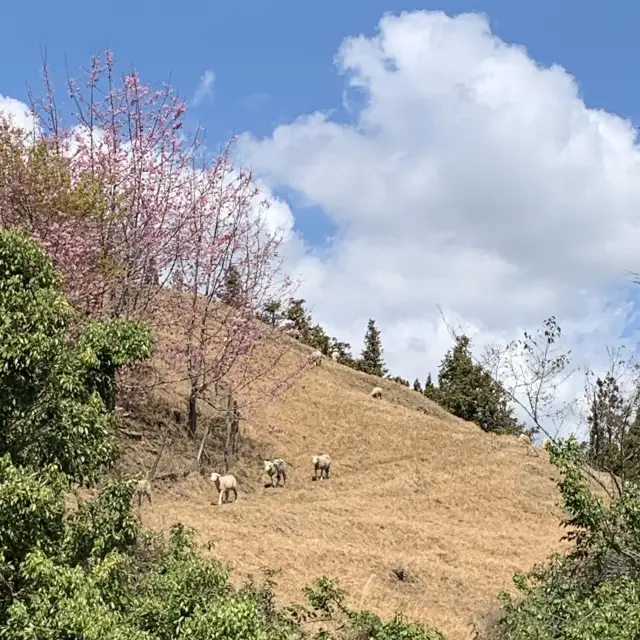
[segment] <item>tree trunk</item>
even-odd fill
[[[188,404],[188,428],[189,434],[192,438],[195,437],[197,426],[197,393],[195,389],[192,389],[190,393]]]
[[[209,435],[210,431],[210,423],[208,420],[203,437],[201,441],[197,457],[197,466],[200,467],[207,439]]]
[[[237,449],[237,438],[239,422],[239,418],[236,401],[232,401],[232,397],[229,393],[227,400],[225,419],[226,425],[226,438],[224,452],[224,460],[225,472],[226,474],[234,461]]]

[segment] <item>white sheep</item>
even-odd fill
[[[325,479],[329,479],[330,471],[330,466],[332,461],[329,454],[322,454],[318,455],[315,455],[311,458],[314,465],[314,480],[318,480],[318,471],[319,473],[319,479],[322,480],[323,478],[323,473]]]
[[[270,477],[272,487],[276,487],[282,476],[282,486],[286,485],[286,480],[285,461],[282,459],[275,459],[271,460],[264,460],[264,469]],[[275,475],[275,481],[273,480]]]
[[[338,351],[334,350],[331,354],[331,358],[334,362],[338,362],[340,355],[340,354]]]
[[[314,366],[318,366],[322,363],[323,355],[321,351],[317,350],[315,350],[309,357],[310,362]]]
[[[371,398],[377,399],[381,399],[382,397],[382,389],[378,387],[374,387],[370,395]]]
[[[518,440],[530,445],[531,443],[530,437],[525,433],[521,433],[518,437]]]
[[[145,478],[138,481],[134,495],[137,497],[138,505],[140,508],[144,497],[148,498],[149,504],[152,504],[151,491],[150,487],[150,483],[147,478]]]
[[[223,476],[218,473],[214,472],[211,475],[211,479],[214,483],[219,493],[219,497],[218,504],[222,506],[224,497],[224,503],[228,502],[229,496],[229,492],[233,490],[234,496],[234,501],[237,501],[238,497],[237,490],[237,480],[233,475],[229,474]]]
[[[294,328],[291,329],[287,330],[286,329],[285,333],[296,340],[300,340],[302,334],[301,333],[298,329]]]
[[[542,443],[542,445],[541,445],[543,449],[548,451],[551,441],[549,438],[545,438]]]

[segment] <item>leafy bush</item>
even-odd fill
[[[15,640],[178,640],[300,640],[312,637],[304,624],[321,610],[333,626],[322,637],[349,640],[364,637],[381,640],[438,640],[443,637],[399,618],[385,624],[370,614],[350,612],[342,603],[342,592],[325,579],[306,591],[311,608],[277,609],[270,575],[262,586],[249,581],[239,589],[231,587],[227,568],[214,558],[205,558],[192,535],[180,525],[174,525],[168,538],[144,531],[131,507],[136,483],[131,479],[110,480],[90,501],[78,498],[74,510],[65,506],[69,484],[79,482],[89,484],[98,478],[100,466],[116,456],[111,410],[115,405],[115,378],[119,369],[149,357],[154,341],[145,326],[122,320],[106,323],[91,321],[82,327],[77,341],[69,338],[70,307],[60,293],[60,281],[43,252],[21,233],[0,231],[0,637]]]
[[[118,370],[148,359],[151,355],[153,344],[153,337],[148,327],[138,322],[124,319],[116,319],[110,322],[101,322],[91,319],[85,324],[78,344],[80,359],[85,372],[85,386],[89,392],[97,391],[109,412],[115,409],[116,392],[115,383]]]
[[[575,547],[566,555],[554,554],[546,564],[534,567],[529,573],[515,575],[514,582],[520,594],[517,599],[504,592],[500,595],[503,609],[501,617],[485,637],[500,640],[589,640],[599,638],[627,640],[640,637],[640,486],[635,483],[626,483],[608,505],[589,488],[585,476],[584,451],[573,436],[565,442],[554,442],[550,447],[551,460],[562,473],[558,484],[567,516],[564,525],[570,529],[565,538],[575,542]]]

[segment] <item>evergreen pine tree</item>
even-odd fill
[[[282,305],[281,301],[276,300],[268,301],[264,308],[264,310],[260,317],[265,323],[275,327],[279,325],[283,318]]]
[[[388,373],[383,357],[383,351],[380,332],[373,319],[369,319],[367,329],[364,340],[364,345],[358,365],[358,368],[366,373],[382,377],[386,376]]]
[[[435,402],[439,402],[438,390],[433,382],[431,374],[429,373],[425,382],[423,394],[429,399]]]
[[[220,297],[221,301],[231,306],[237,306],[241,304],[241,298],[242,284],[240,274],[236,266],[230,265],[227,272]]]
[[[439,372],[438,403],[454,415],[477,424],[484,430],[507,433],[518,433],[522,431],[522,427],[515,418],[508,402],[508,396],[504,388],[485,370],[479,364],[475,364],[471,356],[471,341],[466,335],[457,337],[455,346],[444,356]]]
[[[413,388],[415,392],[421,393],[423,392],[421,384],[418,378],[416,378],[413,383]]]
[[[635,445],[634,440],[638,431],[637,425],[631,433],[631,407],[621,394],[619,386],[613,375],[609,374],[603,379],[597,378],[594,393],[587,421],[589,428],[589,457],[592,464],[599,469],[609,471],[621,476],[625,475],[625,468],[631,460],[627,460],[630,452],[628,445]],[[630,434],[632,440],[628,442]]]
[[[296,329],[300,332],[302,341],[307,343],[309,339],[309,334],[311,326],[311,318],[304,305],[306,301],[303,299],[295,299],[291,298],[285,314],[287,319],[293,322]]]

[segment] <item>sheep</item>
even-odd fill
[[[233,490],[234,496],[234,501],[237,501],[238,497],[237,488],[237,480],[233,475],[229,474],[223,476],[218,473],[214,472],[211,475],[211,479],[214,483],[219,493],[218,505],[222,505],[224,497],[224,502],[228,502],[229,492]]]
[[[340,355],[340,353],[339,352],[334,350],[331,354],[331,358],[334,362],[338,362]]]
[[[322,363],[323,356],[322,352],[318,350],[315,350],[309,357],[310,362],[314,366],[318,366]]]
[[[545,438],[542,443],[542,445],[541,445],[543,449],[548,451],[551,441],[549,438]]]
[[[152,502],[150,484],[149,480],[146,478],[139,480],[136,486],[134,494],[137,498],[139,508],[142,504],[143,498],[147,498],[150,505]]]
[[[382,397],[382,389],[378,387],[375,387],[370,394],[370,397],[376,399],[381,399]]]
[[[301,332],[297,329],[295,328],[291,328],[293,329],[286,330],[285,333],[296,340],[300,340],[301,336],[302,336]]]
[[[332,461],[329,454],[322,454],[318,455],[315,455],[311,458],[314,465],[314,480],[318,480],[318,472],[320,472],[319,479],[322,480],[323,478],[323,473],[325,479],[329,479],[330,471],[330,466]]]
[[[271,487],[277,487],[281,477],[282,477],[282,486],[285,486],[286,480],[285,461],[282,459],[275,459],[271,460],[264,460],[264,469],[271,479]],[[275,475],[275,481],[273,480]]]
[[[530,437],[525,433],[521,433],[518,437],[518,440],[530,445],[531,443]]]

